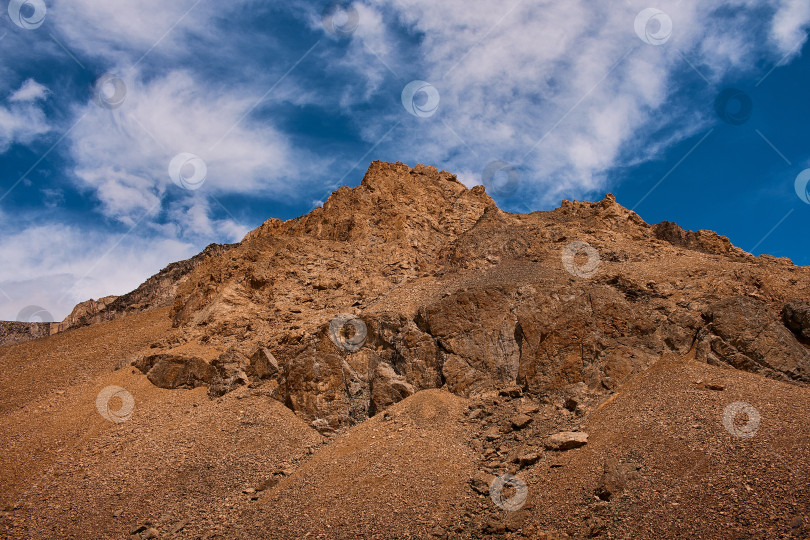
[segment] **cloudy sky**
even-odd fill
[[[271,216],[286,219],[309,212],[341,185],[357,186],[372,159],[430,164],[456,173],[469,186],[483,182],[504,209],[521,212],[558,207],[561,198],[598,200],[608,191],[651,223],[669,219],[691,229],[714,229],[748,251],[789,257],[798,264],[810,265],[808,234],[810,146],[805,129],[810,120],[807,0],[652,1],[628,0],[398,0],[344,3],[186,0],[14,0],[2,2],[0,90],[0,319],[15,320],[30,305],[61,320],[78,301],[129,291],[170,262],[192,256],[210,242],[233,242]]]

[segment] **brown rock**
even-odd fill
[[[261,346],[250,358],[250,367],[253,373],[258,377],[262,379],[267,379],[275,377],[280,371],[278,363],[275,358],[269,350]]]
[[[490,486],[495,477],[495,476],[479,471],[470,479],[470,485],[475,492],[484,495],[489,495]]]
[[[587,444],[588,435],[584,432],[560,432],[549,437],[544,444],[546,448],[550,450],[561,451],[578,448]]]
[[[625,467],[616,459],[611,457],[606,459],[603,474],[595,491],[595,495],[603,500],[608,501],[614,496],[621,493],[626,487],[627,480]]]
[[[794,299],[787,303],[782,310],[782,316],[784,324],[795,334],[805,339],[810,339],[810,302]]]
[[[520,468],[523,468],[534,464],[538,462],[540,458],[539,454],[535,452],[529,452],[527,453],[523,453],[518,456],[518,461]]]
[[[533,419],[529,416],[525,414],[520,414],[515,416],[510,419],[511,424],[514,429],[518,430],[522,429],[526,427],[531,423]]]
[[[743,296],[738,296],[714,302],[704,314],[711,324],[711,329],[719,339],[712,340],[711,349],[721,360],[739,369],[755,372],[775,378],[785,376],[799,381],[810,382],[810,353],[798,342],[793,334],[777,320],[764,302]]]
[[[168,354],[161,354],[143,357],[134,364],[140,371],[146,374],[148,379],[156,386],[169,389],[180,388],[193,388],[201,385],[214,383],[219,378],[216,368],[197,357],[185,357]]]

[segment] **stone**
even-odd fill
[[[782,310],[782,316],[784,324],[795,334],[805,339],[810,339],[810,302],[794,299],[787,303]]]
[[[377,365],[372,382],[371,399],[371,409],[372,413],[379,412],[415,393],[416,391],[415,387],[407,382],[406,377],[397,373],[391,365],[387,363],[382,362]]]
[[[587,444],[588,434],[584,432],[559,432],[549,437],[544,443],[545,448],[549,450],[562,451],[578,448]]]
[[[490,486],[495,477],[482,471],[477,471],[470,481],[470,485],[475,492],[489,496]]]
[[[517,398],[522,396],[522,390],[519,386],[515,385],[504,388],[500,389],[499,395],[511,398]]]
[[[492,534],[502,534],[506,532],[506,528],[505,524],[501,521],[495,518],[488,518],[482,527],[484,532]]]
[[[605,460],[604,471],[594,492],[597,497],[604,501],[609,501],[615,495],[619,494],[625,489],[627,481],[625,467],[622,466],[616,458],[610,457]]]
[[[515,416],[510,419],[511,426],[515,429],[518,430],[522,429],[526,427],[533,421],[532,417],[525,414],[520,414]]]
[[[260,492],[271,488],[275,486],[279,482],[279,478],[276,476],[271,476],[262,481],[258,485],[255,489],[255,491]]]
[[[134,365],[156,386],[167,389],[184,388],[194,388],[206,384],[211,384],[219,380],[218,372],[215,367],[210,365],[200,358],[196,357],[186,357],[169,354],[160,354],[142,357]]]
[[[149,528],[141,534],[141,538],[146,539],[155,539],[159,537],[159,532],[156,528],[152,527],[153,528]]]
[[[129,532],[130,535],[135,535],[147,530],[151,525],[151,523],[147,522],[142,524],[137,524],[132,527]]]
[[[267,379],[275,377],[280,371],[277,360],[267,348],[261,347],[250,357],[250,368],[252,372],[261,379]]]
[[[539,454],[535,452],[528,452],[526,453],[521,453],[518,457],[518,463],[521,469],[522,468],[532,465],[538,462],[540,458]]]

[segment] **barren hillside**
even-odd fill
[[[712,231],[685,231],[673,223],[648,224],[609,195],[597,203],[565,201],[554,211],[513,214],[500,210],[480,185],[469,190],[451,174],[431,167],[373,162],[359,187],[337,189],[321,208],[287,222],[270,219],[234,246],[211,246],[195,258],[169,267],[132,293],[76,312],[72,327],[49,337],[0,347],[2,530],[6,537],[281,538],[476,538],[480,537],[545,538],[802,538],[810,536],[810,440],[806,420],[810,397],[810,270],[779,258],[749,255]]]

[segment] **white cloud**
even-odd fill
[[[49,91],[45,86],[37,82],[33,79],[27,79],[19,89],[12,93],[8,100],[10,102],[28,102],[45,99]]]
[[[55,0],[52,6],[48,5],[48,21],[56,27],[69,47],[83,54],[126,62],[133,63],[148,51],[159,54],[165,50],[176,51],[187,46],[186,35],[191,32],[204,33],[212,18],[228,7],[221,3],[199,2],[195,0],[183,0],[168,2],[161,0],[140,0],[136,2],[113,2],[102,0]]]
[[[807,38],[808,21],[810,21],[810,4],[805,0],[779,0],[778,5],[778,10],[771,23],[771,35],[780,50],[790,55],[789,58],[799,53]]]
[[[29,305],[39,305],[60,321],[70,312],[75,304],[90,298],[97,298],[112,294],[119,295],[133,290],[148,276],[154,274],[171,261],[187,258],[197,252],[191,244],[168,238],[145,239],[135,234],[126,237],[89,232],[85,229],[47,224],[43,225],[31,224],[16,234],[0,236],[0,250],[5,260],[0,270],[0,320],[15,320],[20,310]]]
[[[162,77],[145,82],[135,76],[125,79],[127,90],[125,101],[119,108],[108,110],[89,102],[80,112],[81,120],[70,134],[71,153],[75,163],[75,173],[81,187],[92,191],[101,203],[101,211],[108,217],[131,224],[162,200],[169,189],[175,197],[194,198],[227,193],[252,195],[259,194],[280,199],[297,197],[301,185],[288,180],[302,178],[317,165],[318,160],[291,146],[284,135],[267,122],[259,123],[251,120],[248,115],[261,96],[251,89],[219,89],[197,81],[189,72],[171,71]],[[187,192],[172,183],[167,169],[172,158],[183,151],[198,155],[206,164],[208,173],[204,185],[197,191]]]
[[[541,204],[606,188],[609,169],[660,150],[706,128],[712,110],[686,111],[670,101],[684,73],[705,84],[689,66],[689,61],[712,83],[704,85],[707,102],[729,72],[763,76],[754,69],[776,62],[796,46],[810,21],[810,4],[803,0],[769,0],[774,13],[771,23],[762,20],[763,1],[735,0],[725,3],[721,14],[717,4],[692,0],[661,4],[673,21],[674,30],[670,40],[660,47],[643,43],[634,32],[634,18],[645,5],[630,6],[626,1],[594,2],[582,0],[531,2],[484,0],[396,0],[387,4],[363,5],[361,24],[354,37],[358,59],[349,64],[375,87],[383,65],[364,51],[378,49],[381,60],[400,73],[402,84],[415,77],[432,83],[442,95],[438,114],[415,122],[401,107],[383,115],[361,115],[364,135],[372,143],[399,119],[403,122],[394,142],[407,155],[453,170],[481,169],[492,160],[508,160],[526,171],[524,180],[537,192]],[[406,22],[411,34],[421,36],[417,44],[398,42],[397,23]],[[361,111],[365,93],[355,92],[355,101],[343,103],[348,110]],[[751,39],[751,29],[764,26],[768,40],[764,43]],[[636,147],[641,140],[650,145],[649,152]],[[649,140],[652,133],[658,133],[661,141]]]
[[[32,79],[27,79],[20,88],[12,92],[8,98],[8,106],[0,106],[0,154],[6,152],[12,144],[27,144],[32,142],[40,136],[49,132],[52,128],[41,105],[37,103],[48,95],[48,89]]]

